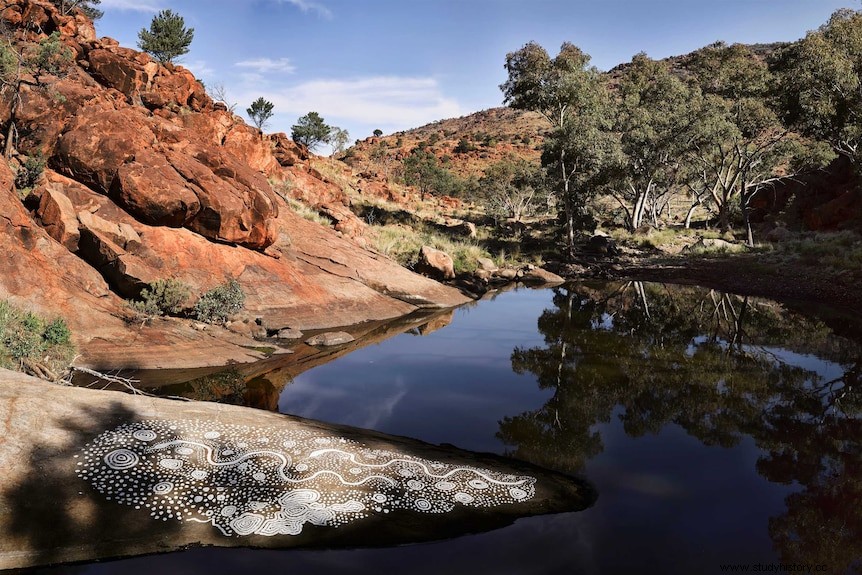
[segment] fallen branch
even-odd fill
[[[135,384],[140,383],[140,380],[102,373],[88,368],[73,366],[71,369],[76,372],[80,372],[94,377],[104,382],[121,385],[135,395],[140,395],[153,398],[160,397],[166,399],[172,399],[184,401],[191,401],[191,399],[177,396],[158,396],[138,389]]]

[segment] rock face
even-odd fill
[[[32,214],[21,205],[9,165],[0,160],[0,297],[50,316],[62,316],[69,322],[86,366],[101,368],[189,367],[247,361],[260,357],[246,336],[262,333],[252,328],[235,335],[219,328],[196,331],[188,322],[166,319],[143,327],[123,322],[128,315],[122,298],[136,297],[149,282],[172,278],[187,283],[196,296],[234,277],[246,293],[246,306],[272,333],[289,326],[303,331],[393,318],[425,306],[450,307],[466,300],[455,291],[403,269],[384,257],[362,249],[362,222],[351,213],[341,189],[307,165],[308,152],[279,134],[269,139],[221,106],[215,105],[192,74],[180,66],[163,65],[108,38],[97,39],[92,24],[82,16],[62,16],[47,0],[8,0],[0,15],[16,46],[25,50],[55,30],[74,54],[74,61],[59,78],[47,78],[48,87],[24,83],[15,114],[18,162],[39,153],[47,159],[49,168],[28,201]],[[335,230],[297,217],[269,182],[289,182],[296,194],[307,198],[336,223]],[[0,118],[5,124],[12,114],[15,95],[7,90],[0,98]],[[413,293],[421,307],[396,296]]]

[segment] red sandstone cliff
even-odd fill
[[[201,84],[184,67],[161,64],[110,39],[97,39],[92,23],[81,15],[63,16],[43,0],[5,0],[0,19],[21,51],[58,30],[74,61],[59,77],[25,79],[18,94],[8,87],[0,99],[0,121],[5,135],[13,118],[17,133],[10,162],[0,161],[0,296],[41,312],[66,317],[74,332],[85,363],[102,367],[174,367],[248,360],[255,354],[221,328],[195,332],[186,321],[166,319],[144,327],[126,324],[123,298],[135,296],[147,284],[159,278],[177,278],[198,294],[234,276],[247,294],[246,309],[271,329],[287,326],[314,329],[394,317],[424,306],[452,306],[465,300],[458,292],[405,270],[392,261],[362,248],[361,223],[341,203],[342,193],[306,165],[307,153],[283,135],[266,137],[207,96]],[[335,231],[297,217],[269,184],[283,179],[303,187],[304,195],[318,195],[337,224]],[[48,160],[48,169],[23,204],[14,185],[14,171],[25,159],[39,154]]]

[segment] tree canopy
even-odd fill
[[[269,120],[273,115],[274,104],[260,96],[251,105],[246,111],[249,117],[258,129],[263,130]]]
[[[298,119],[296,124],[292,126],[291,135],[293,140],[299,144],[306,146],[309,150],[313,150],[322,143],[327,143],[332,129],[317,112],[312,111]]]
[[[783,96],[787,121],[805,134],[827,141],[837,153],[844,156],[857,165],[862,161],[862,70],[862,12],[843,8],[833,14],[827,23],[790,48],[780,64]]]
[[[194,28],[186,28],[183,17],[169,9],[161,11],[153,17],[149,29],[141,29],[138,34],[138,45],[140,49],[150,54],[158,61],[164,63],[171,62],[178,57],[187,53],[194,36]]]

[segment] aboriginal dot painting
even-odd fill
[[[536,494],[534,477],[508,475],[481,468],[453,465],[380,449],[370,449],[353,440],[327,435],[320,431],[300,429],[269,429],[194,420],[184,421],[147,420],[123,425],[96,437],[78,454],[77,473],[108,500],[150,511],[150,516],[162,521],[191,521],[211,524],[225,536],[274,535],[299,535],[306,524],[334,527],[398,509],[431,514],[448,513],[458,506],[486,508],[529,500]]]

